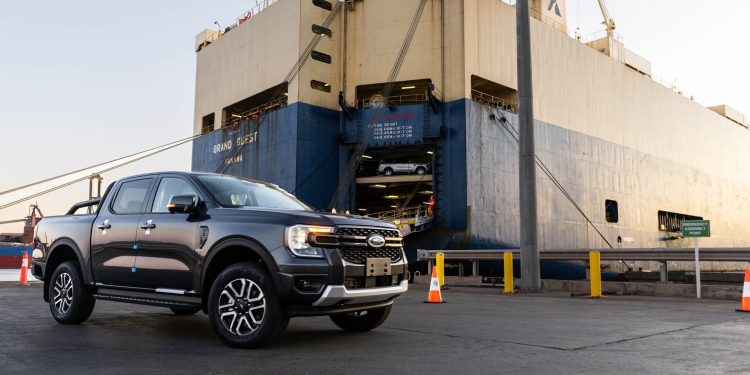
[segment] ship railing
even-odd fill
[[[379,212],[366,215],[366,216],[375,218],[386,221],[393,222],[400,220],[404,220],[415,219],[421,216],[426,217],[427,216],[426,207],[420,206],[415,206],[402,209],[398,209],[386,211]]]
[[[382,106],[386,107],[390,105],[400,105],[417,104],[426,103],[427,99],[426,94],[422,93],[417,93],[415,94],[409,94],[393,96],[383,97],[379,100],[383,100]],[[358,102],[360,108],[365,109],[373,108],[373,101],[379,99],[371,98],[365,98]]]
[[[256,15],[265,9],[269,6],[278,1],[279,0],[256,0],[256,5],[238,17],[236,19],[235,25],[239,25],[243,23],[252,17]]]
[[[287,105],[288,100],[287,96],[283,96],[269,101],[261,105],[237,114],[231,114],[225,118],[222,124],[222,128],[239,125],[239,123],[250,119],[255,119],[266,113],[279,109]]]
[[[593,41],[602,39],[608,37],[607,30],[600,30],[595,32],[585,35],[579,38],[580,42],[585,44]],[[613,32],[613,39],[621,43],[624,43],[624,37],[620,34],[616,32]]]
[[[514,102],[479,91],[475,89],[471,89],[471,99],[478,102],[486,104],[491,106],[495,106],[511,112],[517,113],[518,104]]]
[[[654,74],[650,75],[651,80],[679,94],[688,99],[697,103],[705,106],[705,102],[701,98],[697,97],[693,94],[683,89],[677,85],[677,79],[670,79]]]
[[[222,36],[246,21],[255,16],[274,3],[279,0],[256,0],[256,4],[251,8],[235,19],[235,22],[224,29],[213,32],[206,37],[196,48],[196,52],[200,51],[204,47],[219,39]],[[220,24],[216,23],[217,27]]]
[[[428,228],[428,223],[430,223],[433,218],[428,215],[426,206],[417,206],[404,209],[399,209],[375,213],[366,215],[366,216],[375,218],[392,223],[398,227],[401,234],[403,236],[413,233],[419,232]]]

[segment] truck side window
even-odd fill
[[[141,212],[141,208],[152,180],[148,178],[147,179],[143,179],[125,182],[121,186],[119,190],[112,206],[113,211],[118,214],[133,214]]]
[[[173,196],[180,195],[187,195],[191,194],[196,195],[195,191],[184,179],[167,177],[161,180],[159,184],[151,211],[154,213],[167,213],[168,209],[167,206]]]

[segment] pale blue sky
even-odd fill
[[[113,158],[190,135],[192,130],[195,70],[194,36],[217,20],[225,26],[255,4],[254,0],[201,1],[195,0],[130,1],[124,2],[90,1],[29,1],[0,1],[0,33],[3,37],[0,58],[0,191],[24,183]],[[750,75],[746,71],[750,55],[747,45],[750,28],[745,20],[750,13],[750,2],[739,0],[608,0],[607,4],[627,47],[652,61],[654,73],[676,83],[706,104],[727,103],[745,113],[750,113],[750,98],[745,92],[750,85]],[[190,169],[190,147],[184,146],[105,175],[105,183],[122,176],[145,171],[170,169],[185,170]],[[568,0],[569,27],[580,25],[584,35],[602,29],[597,0]],[[46,214],[62,214],[72,202],[86,199],[87,185],[82,183],[38,199]],[[28,203],[0,211],[0,221],[24,217]],[[22,195],[0,195],[0,205]],[[19,231],[20,225],[6,226],[1,231]]]
[[[254,1],[159,0],[155,1],[0,1],[0,32],[4,41],[0,54],[0,145],[0,190],[110,159],[191,135],[192,127],[195,72],[194,38],[196,34],[217,20],[225,26],[253,5]],[[190,169],[190,146],[186,145],[104,175],[106,184],[124,175],[145,171],[168,169],[186,170]],[[42,209],[47,214],[59,214],[72,203],[87,198],[87,183],[81,183],[37,199]],[[0,221],[24,217],[28,203],[0,211]],[[7,202],[21,194],[0,195],[0,204]],[[0,226],[0,231],[12,231],[19,226]]]

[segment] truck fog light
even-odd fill
[[[317,291],[322,287],[323,283],[320,279],[302,278],[296,279],[296,286],[300,291],[309,292],[313,292]]]

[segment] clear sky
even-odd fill
[[[192,131],[195,70],[194,38],[196,34],[216,21],[225,26],[255,4],[255,0],[175,0],[110,2],[106,1],[47,1],[0,1],[0,33],[4,40],[0,57],[0,191],[29,182],[190,136]],[[750,115],[750,97],[746,93],[750,80],[747,67],[750,56],[747,39],[750,34],[750,0],[608,0],[607,4],[627,47],[650,60],[655,74],[689,92],[706,105],[726,103]],[[104,175],[106,183],[130,174],[158,170],[188,170],[190,166],[190,147],[186,145]],[[601,30],[601,16],[596,0],[567,0],[569,25],[573,29],[580,25],[583,36]],[[73,203],[87,198],[88,185],[83,182],[36,199],[45,214],[61,214]],[[27,214],[28,202],[0,211],[0,221],[21,218]],[[43,188],[0,196],[0,205]],[[0,225],[0,232],[18,232],[22,229],[20,224]]]

